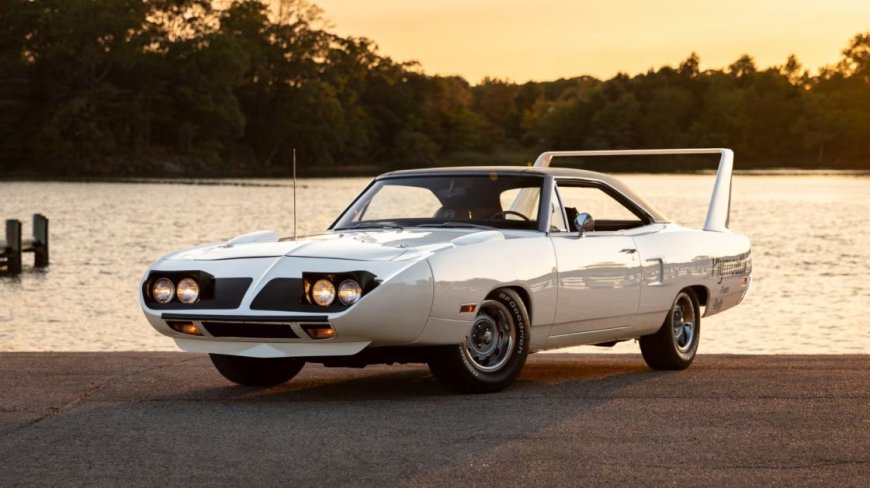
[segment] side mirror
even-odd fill
[[[575,219],[575,227],[578,231],[581,238],[585,232],[594,231],[594,220],[590,214],[584,212],[577,215]]]

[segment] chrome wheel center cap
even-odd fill
[[[495,352],[498,345],[498,341],[496,327],[491,318],[487,316],[481,316],[474,325],[469,340],[469,345],[474,352],[481,358],[486,358]]]
[[[491,330],[487,329],[484,333],[482,339],[482,340],[485,344],[489,344],[491,343],[493,338],[493,334]]]
[[[506,306],[494,300],[483,301],[479,314],[475,319],[464,343],[463,352],[472,367],[476,370],[488,373],[498,371],[508,362],[513,355],[516,335],[516,326]]]

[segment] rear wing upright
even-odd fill
[[[549,167],[553,158],[560,157],[628,156],[683,155],[714,154],[720,154],[718,170],[703,230],[727,233],[730,219],[731,191],[734,152],[730,149],[724,148],[689,148],[687,149],[651,149],[629,150],[592,150],[570,151],[549,151],[541,153],[534,163],[534,167]]]

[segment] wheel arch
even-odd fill
[[[500,286],[494,289],[487,294],[488,299],[498,292],[498,290],[507,289],[511,290],[517,293],[522,301],[530,321],[532,317],[532,311],[531,294],[522,286],[514,284],[515,285]]]
[[[694,293],[698,300],[699,306],[707,307],[710,294],[708,288],[703,285],[693,285],[688,287],[684,288],[690,290]]]
[[[640,345],[643,358],[650,368],[656,370],[677,370],[686,369],[693,361],[696,355],[701,331],[701,314],[698,309],[700,300],[695,286],[688,286],[683,288],[678,292],[674,301],[672,310],[667,315],[662,325],[656,333],[640,336]],[[686,309],[686,301],[692,309],[692,321],[687,321],[685,317]]]
[[[513,284],[501,284],[489,291],[483,303],[492,302],[504,312],[506,322],[498,326],[497,319],[488,314],[484,317],[491,322],[490,326],[496,333],[487,332],[489,338],[481,336],[484,345],[475,340],[466,339],[457,346],[451,345],[436,349],[430,356],[428,363],[431,372],[438,381],[452,391],[462,393],[488,393],[500,391],[512,383],[521,372],[529,352],[531,325],[527,310],[523,310],[516,302],[521,301],[524,307],[528,307],[530,294],[524,287]],[[497,337],[494,350],[488,347],[493,336]],[[498,344],[507,344],[511,349],[501,349]],[[502,341],[508,334],[513,337],[509,342]]]

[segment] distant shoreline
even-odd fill
[[[269,187],[285,187],[291,185],[282,181],[292,180],[292,175],[273,174],[260,176],[248,175],[243,176],[227,174],[228,175],[210,175],[201,177],[186,175],[154,177],[124,176],[38,176],[34,175],[0,176],[0,182],[36,182],[150,184],[198,185],[209,186]],[[816,176],[851,177],[870,177],[870,170],[804,169],[786,168],[776,169],[756,169],[734,170],[736,176],[794,176],[799,177]],[[357,177],[362,178],[372,178],[389,170],[367,173],[317,174],[307,174],[298,178],[301,180]],[[614,171],[613,173],[625,175],[694,175],[715,174],[714,170],[702,171],[664,171],[658,172]]]

